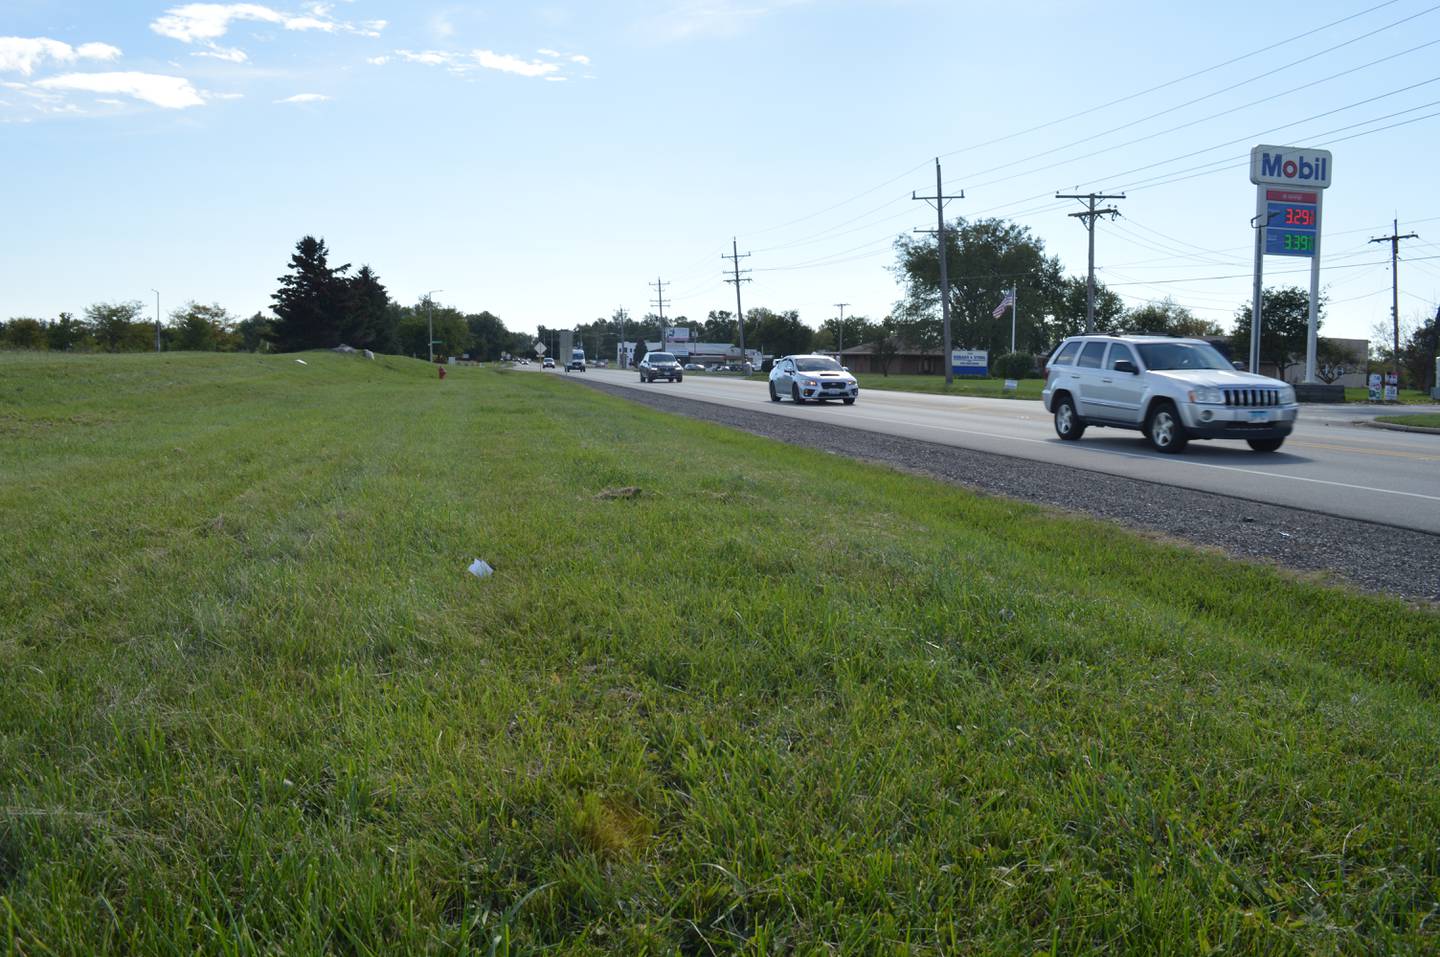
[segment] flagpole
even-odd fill
[[[1016,349],[1016,333],[1018,306],[1018,282],[1012,288],[1012,299],[1011,303],[1012,319],[1011,354],[1015,353]]]

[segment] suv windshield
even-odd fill
[[[1154,371],[1202,369],[1215,370],[1229,370],[1233,368],[1213,346],[1203,343],[1166,342],[1138,344],[1137,348],[1147,369]]]
[[[841,370],[840,364],[834,360],[824,357],[804,357],[795,359],[795,366],[797,371],[804,372],[837,371]]]
[[[649,360],[652,364],[659,363],[675,362],[676,360],[672,354],[659,352],[649,354]]]

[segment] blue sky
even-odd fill
[[[889,268],[894,237],[935,219],[909,192],[934,190],[933,158],[942,155],[948,192],[966,191],[950,215],[1006,215],[1030,227],[1074,274],[1084,273],[1085,232],[1054,191],[1126,191],[1121,220],[1098,227],[1099,277],[1133,302],[1168,296],[1225,325],[1248,294],[1254,194],[1244,157],[1256,142],[1329,147],[1335,154],[1334,184],[1325,197],[1323,281],[1332,299],[1327,333],[1364,337],[1389,315],[1388,249],[1366,242],[1387,232],[1392,217],[1422,238],[1402,246],[1402,316],[1433,315],[1440,297],[1440,193],[1433,184],[1440,108],[1440,10],[1425,2],[1313,2],[1297,21],[1294,5],[1117,3],[1090,5],[1041,0],[986,5],[930,0],[624,0],[604,3],[259,2],[238,4],[6,0],[0,10],[0,133],[5,149],[6,228],[0,242],[0,317],[78,312],[93,301],[127,299],[218,302],[241,316],[266,307],[295,241],[308,232],[326,237],[337,262],[369,263],[401,302],[438,288],[441,303],[496,312],[514,329],[587,321],[621,306],[643,315],[657,277],[667,280],[673,315],[734,307],[720,272],[733,235],[755,271],[744,304],[796,309],[816,326],[847,301],[849,314],[885,315],[901,293]],[[1305,284],[1298,260],[1269,258],[1269,277]]]

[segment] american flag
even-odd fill
[[[1000,318],[1006,310],[1012,307],[1015,303],[1016,299],[1014,289],[1006,292],[1005,296],[997,307],[993,310],[992,315],[995,318]]]

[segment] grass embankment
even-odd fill
[[[649,411],[548,376],[459,369],[444,383],[415,361],[164,356],[0,358],[0,951],[11,953],[913,953],[1433,953],[1440,944],[1440,621],[1435,614],[1328,588],[913,477]],[[478,556],[498,569],[482,581],[463,571]],[[598,497],[623,485],[641,488],[638,499]]]
[[[1435,401],[1427,392],[1411,389],[1400,389],[1396,401],[1400,404],[1428,404]],[[1345,387],[1345,402],[1350,403],[1370,403],[1368,388],[1364,387]]]
[[[1420,414],[1414,414],[1390,416],[1380,416],[1375,420],[1384,423],[1424,428],[1433,428],[1440,429],[1440,414],[1434,413],[1424,413]]]

